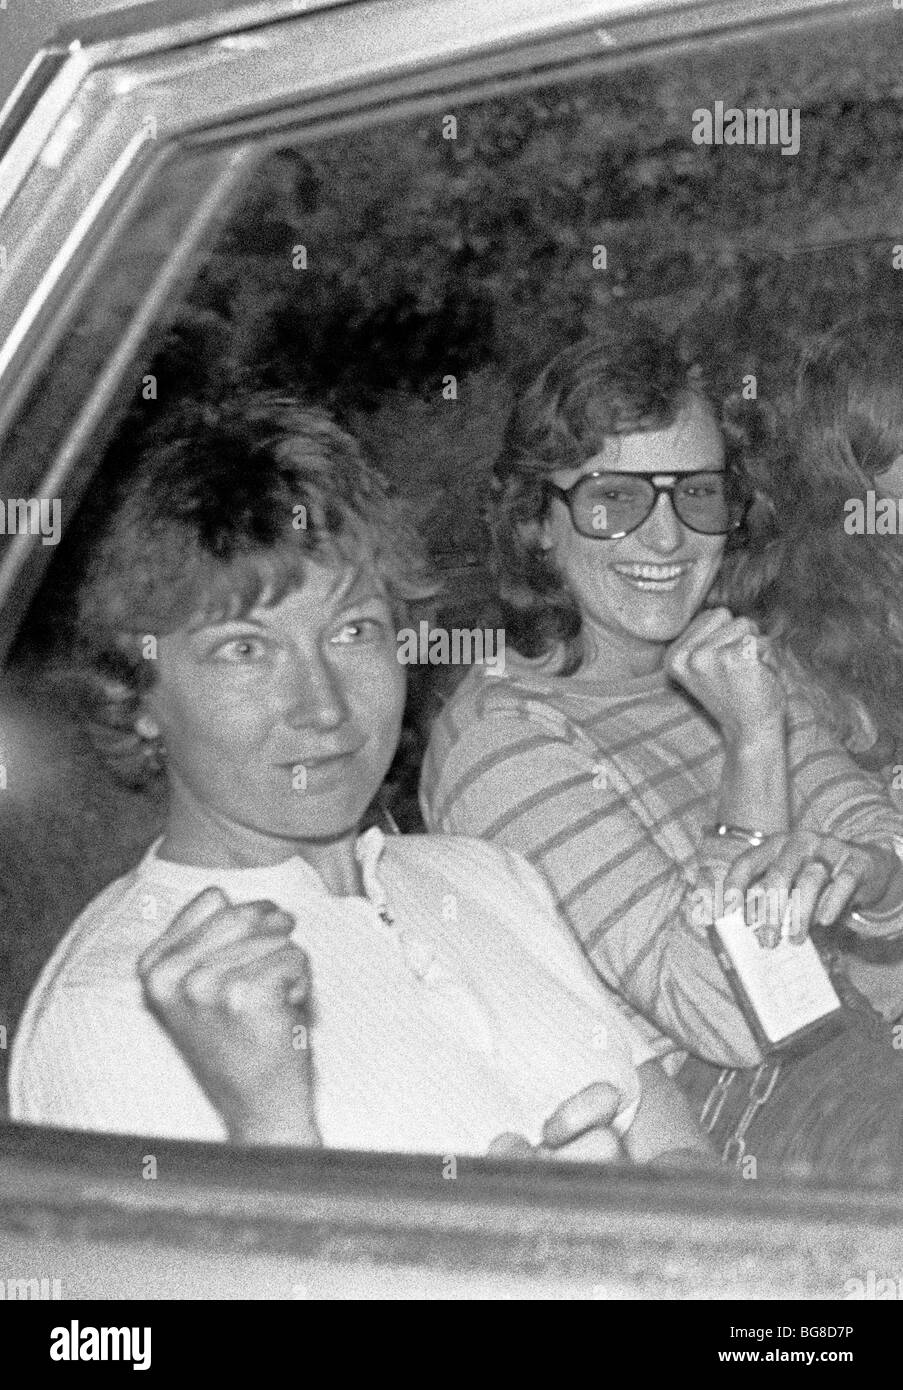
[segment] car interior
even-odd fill
[[[317,139],[270,132],[240,145],[246,160],[212,232],[182,255],[182,270],[130,352],[115,410],[94,421],[63,492],[64,539],[43,554],[7,656],[0,719],[0,755],[7,786],[0,808],[0,1020],[11,1033],[42,964],[85,903],[143,853],[161,821],[160,799],[119,784],[101,762],[78,718],[65,674],[72,652],[72,604],[91,543],[147,434],[186,397],[214,399],[244,383],[276,388],[326,408],[363,441],[372,459],[415,501],[444,589],[422,616],[450,627],[479,624],[490,588],[481,505],[514,388],[555,351],[625,302],[685,337],[726,395],[751,375],[761,397],[781,387],[799,339],[863,303],[900,296],[891,253],[903,230],[899,214],[903,142],[902,29],[886,24],[858,29],[839,48],[830,31],[754,35],[741,46],[655,55],[614,74],[594,72],[591,60],[554,76],[526,72],[504,93],[422,102],[419,111]],[[174,254],[168,208],[191,194],[204,153],[188,148],[175,154],[146,196],[159,207],[133,239],[120,239],[92,293],[92,310],[57,347],[19,410],[6,497],[22,491],[22,460],[53,458],[62,400],[90,394],[99,339],[114,340],[132,301],[138,260]],[[464,671],[413,668],[404,741],[372,815],[392,831],[418,831],[417,774],[431,715]],[[784,158],[777,149],[694,146],[686,138],[693,113],[714,90],[731,106],[799,106],[809,134],[798,154]]]

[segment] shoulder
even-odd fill
[[[424,775],[430,781],[451,761],[456,768],[478,763],[488,756],[495,767],[504,760],[507,750],[518,752],[527,743],[539,742],[574,744],[583,742],[583,731],[565,709],[567,690],[562,688],[560,701],[555,699],[556,691],[543,688],[535,681],[507,669],[503,676],[488,675],[475,668],[445,704],[434,720],[424,761]]]
[[[528,899],[532,908],[553,915],[555,911],[550,892],[543,878],[523,856],[501,844],[466,835],[429,834],[387,837],[384,853],[386,863],[397,878],[418,886],[418,893],[454,892],[469,897],[482,897],[506,906],[506,911],[512,906],[523,906]]]
[[[144,920],[151,931],[158,931],[159,900],[151,889],[152,880],[140,864],[126,874],[113,881],[86,906],[65,934],[42,970],[32,990],[15,1036],[19,1050],[41,1025],[48,1011],[66,990],[78,987],[111,989],[117,983],[131,978],[135,959],[144,945],[135,931],[135,923]]]
[[[472,836],[451,834],[413,834],[386,837],[383,857],[397,873],[425,873],[431,877],[471,875],[477,872],[517,878],[522,870],[530,867],[520,855],[498,844]]]
[[[98,937],[105,938],[122,926],[130,906],[140,901],[144,885],[140,865],[112,882],[88,903],[61,940],[46,967],[47,972],[54,974],[60,973],[73,966],[86,951],[91,949]]]
[[[425,823],[431,828],[487,835],[527,799],[532,804],[542,801],[550,788],[570,778],[582,779],[594,767],[598,748],[591,734],[566,709],[567,690],[543,692],[538,684],[507,673],[502,677],[469,677],[434,724],[420,773],[420,804]]]

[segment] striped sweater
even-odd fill
[[[697,891],[724,862],[725,845],[706,832],[715,819],[724,755],[720,733],[706,714],[661,673],[602,688],[596,678],[561,677],[512,654],[503,678],[474,666],[435,722],[422,772],[421,807],[429,830],[483,837],[515,848],[543,874],[562,913],[600,977],[619,995],[624,1008],[672,1072],[683,1062],[683,1049],[722,1065],[754,1065],[761,1057],[707,938]],[[788,737],[792,824],[840,836],[891,844],[903,825],[883,789],[825,734],[805,700],[796,694],[789,700]]]

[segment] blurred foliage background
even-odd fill
[[[679,55],[618,75],[602,75],[436,111],[435,115],[268,155],[179,310],[151,370],[158,376],[158,402],[137,401],[121,437],[130,454],[151,412],[184,394],[217,396],[241,383],[279,385],[325,405],[366,440],[380,462],[424,506],[432,546],[447,560],[466,562],[482,553],[479,508],[514,383],[624,304],[671,328],[680,326],[720,391],[737,389],[745,372],[756,373],[760,397],[786,386],[799,340],[865,301],[899,295],[902,272],[892,268],[892,246],[903,239],[903,14],[878,45],[866,30],[839,47],[835,38],[761,41],[732,54]],[[693,111],[720,101],[735,107],[799,107],[801,143],[794,157],[773,146],[697,146],[691,141]],[[443,378],[457,378],[457,400],[443,398]],[[593,248],[606,247],[605,270],[593,266]],[[444,138],[450,114],[457,123],[456,139]]]

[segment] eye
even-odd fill
[[[380,619],[370,616],[361,616],[345,620],[330,639],[332,643],[339,645],[352,645],[382,640],[385,629],[385,623]]]
[[[267,654],[266,645],[262,639],[256,636],[245,636],[230,639],[216,647],[211,654],[214,660],[232,664],[252,664],[263,660]]]
[[[682,488],[684,495],[699,497],[707,497],[722,496],[724,492],[724,485],[720,479],[698,479]]]
[[[635,502],[640,493],[635,486],[611,484],[596,484],[594,488],[588,491],[590,498],[595,502],[615,505]]]

